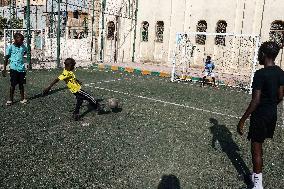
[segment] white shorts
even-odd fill
[[[209,72],[205,71],[204,73],[204,77],[215,77],[215,73],[213,72]]]

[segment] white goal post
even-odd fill
[[[257,65],[257,57],[260,44],[260,37],[256,35],[228,33],[217,33],[195,32],[181,32],[176,34],[176,40],[174,52],[173,51],[171,82],[189,80],[191,76],[202,77],[202,72],[204,68],[204,62],[207,56],[211,56],[216,68],[215,70],[218,80],[224,80],[231,86],[243,88],[251,92],[251,87],[253,78]]]

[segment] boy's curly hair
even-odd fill
[[[14,39],[21,38],[23,40],[24,40],[24,36],[20,33],[15,33],[13,37]]]
[[[271,42],[271,41],[269,42],[264,42],[260,47],[259,52],[264,54],[265,56],[274,60],[275,60],[279,53],[280,49],[279,45],[275,42]]]
[[[65,65],[71,65],[75,66],[76,62],[73,58],[67,58],[64,62]]]

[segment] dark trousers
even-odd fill
[[[17,86],[15,85],[19,85],[19,89],[21,90],[24,89],[24,84],[26,84],[26,72],[19,72],[15,70],[12,70],[11,68],[10,73],[10,77],[11,87],[14,88]]]
[[[93,97],[88,93],[82,90],[81,90],[76,93],[73,94],[75,95],[77,100],[74,112],[74,114],[79,114],[80,107],[82,106],[84,100],[88,101],[93,107],[94,105],[94,108],[97,108],[97,102],[94,97]]]

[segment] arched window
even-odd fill
[[[270,33],[270,41],[273,41],[279,44],[279,45],[282,49],[284,45],[284,22],[282,21],[275,21],[271,24]]]
[[[218,21],[217,24],[216,29],[216,33],[226,33],[227,24],[226,21]],[[215,43],[216,45],[220,45],[225,46],[225,36],[219,35],[218,34],[215,38]]]
[[[156,25],[156,42],[164,43],[163,42],[163,38],[164,26],[164,22],[162,21],[158,21]]]
[[[143,42],[147,42],[148,40],[148,35],[149,23],[147,21],[143,21],[145,22],[142,22],[141,35],[142,40]]]
[[[197,27],[197,32],[206,32],[207,28],[207,24],[205,20],[202,20],[198,22]],[[196,38],[196,43],[201,45],[205,45],[206,37],[206,35],[197,35]]]
[[[111,22],[108,22],[107,27],[107,39],[110,40],[114,40],[115,25],[113,21],[109,21]]]

